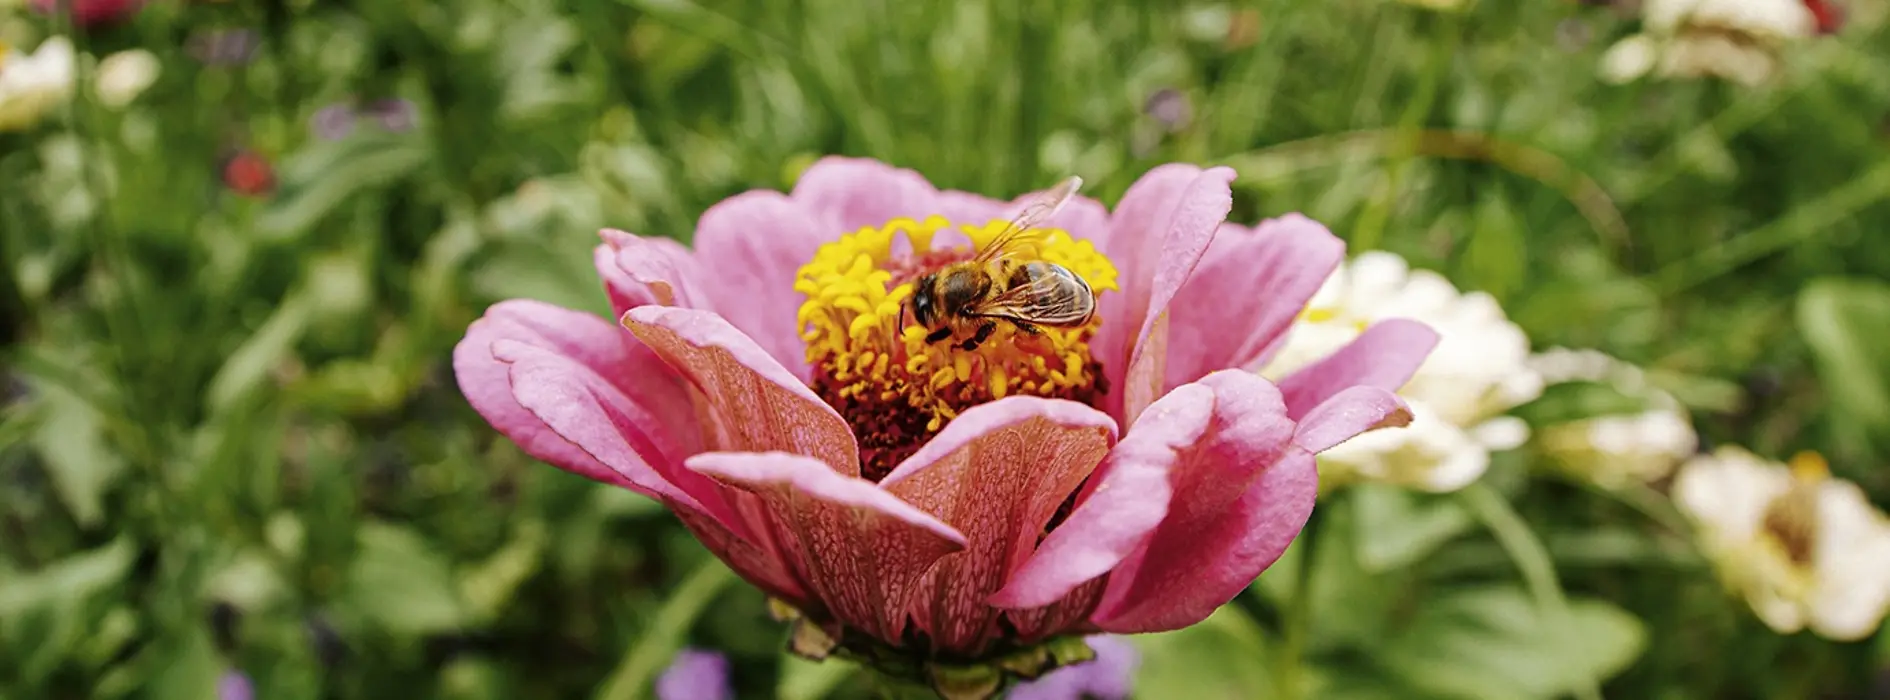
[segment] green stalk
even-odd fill
[[[1405,174],[1416,156],[1425,121],[1435,104],[1442,82],[1449,73],[1458,48],[1462,24],[1453,14],[1440,18],[1444,25],[1442,35],[1434,46],[1431,64],[1421,77],[1417,94],[1407,106],[1399,120],[1397,142],[1392,153],[1392,161],[1372,200],[1361,213],[1348,248],[1360,251],[1378,248],[1397,200]]]
[[[710,558],[689,575],[680,585],[677,591],[657,613],[650,627],[638,642],[631,647],[595,696],[596,700],[638,700],[645,696],[655,676],[681,647],[690,626],[727,583],[735,579],[732,572],[718,560]]]
[[[1291,700],[1310,697],[1306,689],[1303,670],[1306,664],[1306,648],[1312,621],[1312,596],[1315,553],[1319,545],[1318,538],[1320,518],[1315,511],[1314,517],[1308,519],[1295,543],[1299,548],[1292,588],[1289,594],[1289,606],[1284,615],[1283,632],[1284,649],[1279,657],[1278,686],[1280,697]]]
[[[1499,494],[1485,483],[1477,482],[1461,490],[1458,495],[1463,503],[1490,531],[1518,569],[1543,618],[1559,619],[1569,615],[1568,604],[1546,547],[1535,535],[1523,517]],[[1590,684],[1576,689],[1575,695],[1582,700],[1601,700],[1599,690]]]

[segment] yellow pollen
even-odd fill
[[[1029,334],[1001,321],[988,339],[969,352],[958,346],[967,336],[928,344],[930,330],[917,324],[902,306],[914,295],[914,279],[969,258],[994,240],[1009,224],[1001,219],[979,224],[955,224],[937,215],[921,220],[897,218],[880,227],[865,227],[822,246],[798,272],[793,289],[805,298],[796,315],[809,362],[816,370],[815,389],[838,408],[861,436],[863,459],[869,447],[869,433],[935,432],[967,407],[1016,394],[1092,400],[1104,390],[1089,345],[1101,321],[1095,317],[1081,327],[1038,327],[1040,334]],[[1098,294],[1118,289],[1115,266],[1090,243],[1059,229],[1032,231],[1023,258],[1060,264],[1082,278]],[[973,243],[972,249],[932,249],[934,237],[949,227],[960,232]],[[921,445],[925,434],[887,435],[885,441]],[[909,250],[894,250],[900,236],[910,244]],[[899,429],[888,428],[889,421],[904,421]]]
[[[1338,317],[1338,310],[1331,308],[1320,308],[1308,307],[1300,313],[1302,320],[1308,323],[1322,323],[1330,321]]]
[[[1795,480],[1806,483],[1817,483],[1828,479],[1830,474],[1827,462],[1819,453],[1812,451],[1801,451],[1793,456],[1788,464]]]

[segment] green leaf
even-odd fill
[[[834,656],[821,661],[812,661],[791,653],[783,653],[781,657],[780,679],[777,688],[777,700],[819,700],[826,697],[860,669],[851,662]]]
[[[98,525],[104,517],[102,497],[108,486],[124,471],[125,465],[121,458],[107,447],[104,434],[104,420],[95,408],[82,398],[54,382],[40,381],[33,387],[43,403],[43,417],[34,434],[33,443],[43,459],[54,490],[76,522],[87,529]]]
[[[363,525],[358,535],[358,551],[350,572],[348,600],[368,621],[393,633],[417,636],[460,629],[468,620],[468,612],[459,595],[449,563],[419,535],[409,529],[378,523]]]
[[[156,653],[155,670],[147,690],[152,700],[197,700],[217,697],[218,680],[224,668],[206,630],[194,625],[179,639],[172,639],[170,643],[153,645]]]
[[[473,615],[482,620],[490,620],[500,616],[520,585],[539,570],[548,544],[548,538],[543,524],[532,519],[520,524],[517,532],[506,546],[466,573],[460,580],[460,591]]]
[[[1557,620],[1544,615],[1532,598],[1518,586],[1503,585],[1456,591],[1425,602],[1410,621],[1377,656],[1383,666],[1418,690],[1456,698],[1502,700],[1560,697],[1588,684],[1597,684],[1623,671],[1646,649],[1645,627],[1632,614],[1599,600],[1570,600],[1567,615]]]
[[[10,575],[0,580],[0,623],[8,618],[58,601],[83,599],[120,582],[128,572],[136,553],[131,538],[120,538],[107,546],[73,555],[35,571],[20,575]]]
[[[339,141],[322,142],[285,160],[279,169],[281,184],[277,197],[256,220],[257,233],[265,239],[281,242],[299,238],[356,194],[366,191],[382,190],[418,169],[430,159],[430,153],[422,140],[374,134],[359,134]]]
[[[1389,485],[1357,484],[1352,487],[1351,503],[1356,519],[1355,551],[1359,566],[1368,572],[1377,573],[1408,566],[1426,557],[1446,542],[1470,529],[1476,522],[1455,500],[1421,495]]]
[[[1220,608],[1206,620],[1194,626],[1173,632],[1130,637],[1144,655],[1136,678],[1137,696],[1230,700],[1267,697],[1275,690],[1267,667],[1268,647],[1264,632],[1238,606],[1228,605]]]
[[[1652,407],[1647,399],[1629,395],[1618,388],[1606,383],[1583,381],[1572,381],[1549,385],[1538,398],[1511,410],[1511,414],[1535,426],[1545,426],[1609,415],[1637,414]]]
[[[310,297],[298,293],[291,296],[280,305],[267,321],[227,358],[209,383],[205,400],[213,415],[222,413],[238,406],[241,400],[268,383],[270,371],[291,354],[309,324],[314,303]]]
[[[1463,260],[1475,289],[1483,290],[1501,301],[1521,286],[1528,271],[1528,258],[1524,235],[1524,225],[1503,196],[1494,194],[1483,198],[1476,208],[1473,227]]]
[[[1814,354],[1821,379],[1839,418],[1877,429],[1890,429],[1890,356],[1881,351],[1890,341],[1890,285],[1873,280],[1826,278],[1811,282],[1798,297],[1797,319],[1800,330]]]

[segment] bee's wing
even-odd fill
[[[1076,193],[1083,183],[1081,177],[1071,176],[1054,187],[1026,203],[1024,207],[990,243],[973,258],[978,262],[989,262],[1004,258],[1014,253],[1019,244],[1028,239],[1028,234],[1054,216]]]
[[[1079,323],[1087,319],[1093,308],[1093,299],[1084,299],[1083,295],[1091,293],[1085,284],[1063,279],[1053,275],[1044,275],[1027,284],[1009,288],[984,300],[972,309],[972,316],[996,317],[1049,325],[1066,325]]]

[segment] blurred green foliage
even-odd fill
[[[1540,346],[1596,347],[1636,363],[1692,407],[1703,435],[1776,455],[1816,448],[1884,505],[1890,496],[1890,244],[1890,38],[1882,8],[1860,1],[1845,33],[1796,48],[1780,81],[1754,90],[1705,81],[1604,85],[1593,77],[1597,55],[1633,25],[1622,13],[1579,3],[1477,3],[1466,14],[1437,13],[1384,0],[1153,3],[845,2],[838,0],[470,0],[458,3],[274,0],[249,3],[155,3],[128,24],[78,34],[83,52],[145,47],[163,59],[159,82],[122,111],[83,98],[34,132],[0,135],[0,244],[7,390],[0,447],[0,698],[208,698],[224,669],[246,671],[266,698],[428,696],[478,698],[633,697],[684,642],[729,652],[743,697],[857,695],[865,687],[842,666],[787,660],[758,593],[737,585],[655,503],[541,466],[495,435],[460,399],[448,357],[468,322],[493,300],[522,296],[603,311],[589,256],[601,226],[685,239],[703,208],[747,187],[785,188],[820,153],[867,155],[921,170],[937,184],[1007,197],[1075,172],[1109,203],[1149,166],[1176,160],[1236,166],[1236,221],[1304,210],[1361,248],[1383,247],[1497,297]],[[1450,497],[1361,488],[1321,504],[1318,531],[1239,600],[1196,629],[1143,638],[1145,697],[1262,697],[1287,673],[1323,698],[1540,698],[1599,690],[1607,697],[1860,697],[1890,666],[1890,636],[1852,645],[1769,633],[1719,587],[1674,522],[1634,498],[1539,476],[1528,450],[1505,454],[1482,484]],[[362,122],[345,138],[321,139],[309,126],[321,108],[354,98],[411,100],[418,122],[407,131]],[[253,29],[260,41],[248,63],[209,65],[190,55],[191,38],[214,30]],[[272,164],[274,188],[249,196],[226,185],[227,158],[242,151]],[[58,28],[16,10],[3,30],[14,43]]]

